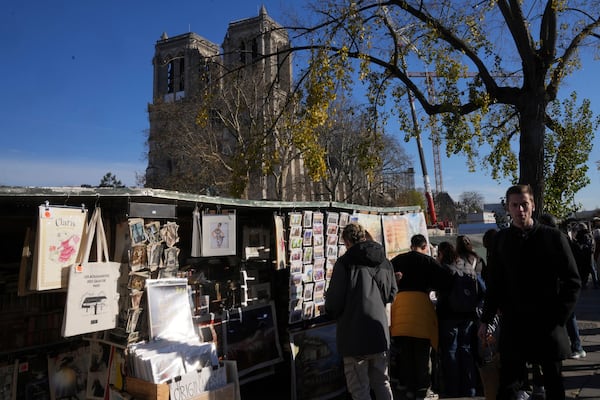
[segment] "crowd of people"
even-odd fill
[[[404,400],[483,396],[487,399],[510,400],[542,399],[561,400],[566,397],[562,377],[562,361],[567,358],[581,358],[586,356],[580,340],[574,308],[582,287],[599,288],[596,265],[600,258],[600,217],[595,217],[590,226],[583,223],[559,225],[553,216],[545,213],[534,219],[535,203],[531,186],[515,184],[506,191],[506,207],[512,224],[506,229],[491,229],[483,235],[485,258],[477,254],[468,235],[460,235],[453,241],[444,241],[433,247],[424,235],[416,234],[411,239],[410,251],[388,260],[381,245],[373,241],[363,227],[355,223],[347,225],[341,234],[348,251],[336,261],[326,298],[326,310],[337,322],[338,353],[343,357],[348,390],[354,400],[381,399],[400,399]]]

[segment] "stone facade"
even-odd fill
[[[263,6],[257,16],[230,23],[221,48],[216,44],[194,33],[188,33],[169,38],[165,33],[155,45],[153,103],[149,104],[148,165],[146,172],[146,186],[212,194],[226,195],[212,183],[227,178],[216,176],[192,176],[184,171],[186,164],[190,162],[188,153],[181,148],[185,146],[185,136],[203,137],[195,123],[195,111],[203,100],[203,91],[227,72],[245,67],[245,73],[252,73],[262,87],[269,88],[270,92],[264,95],[265,103],[264,110],[265,116],[277,115],[278,107],[292,91],[292,69],[291,54],[284,52],[290,45],[287,31],[270,17]],[[245,197],[253,199],[306,200],[312,199],[313,184],[305,181],[303,163],[298,159],[291,162],[277,174],[262,174],[260,168],[249,176]],[[221,134],[214,136],[216,145],[209,149],[205,147],[196,153],[204,151],[221,153],[225,156],[237,151],[235,142],[223,127]],[[264,145],[264,152],[268,155],[276,150],[277,143],[266,139]]]

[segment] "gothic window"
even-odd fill
[[[167,88],[168,88],[167,92],[169,93],[173,93],[174,91],[174,61],[170,61],[167,67],[168,68],[167,73]]]
[[[208,58],[204,58],[203,62],[200,65],[200,67],[199,72],[201,77],[205,84],[209,85],[211,82],[211,78],[210,63],[208,60]]]
[[[275,80],[276,83],[280,83],[280,76],[282,67],[283,59],[283,55],[280,53],[281,49],[281,48],[278,44],[277,51],[277,69],[276,73]]]
[[[242,42],[239,49],[240,57],[239,61],[243,64],[245,63],[246,49],[245,43],[243,42]]]
[[[179,61],[179,91],[184,91],[185,89],[184,79],[185,75],[185,60],[186,59],[182,58]]]
[[[252,44],[252,60],[255,61],[258,57],[258,44],[256,39],[253,39]]]

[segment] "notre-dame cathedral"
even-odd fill
[[[270,17],[263,5],[257,16],[230,22],[221,47],[193,32],[170,37],[165,32],[155,44],[153,87],[153,101],[148,107],[150,125],[147,139],[148,161],[145,186],[210,195],[230,196],[236,180],[235,162],[254,163],[243,178],[243,193],[236,194],[241,198],[295,201],[315,201],[326,200],[345,201],[348,189],[344,184],[338,186],[334,195],[328,194],[322,183],[315,183],[308,178],[302,156],[297,152],[283,164],[281,153],[285,146],[273,138],[278,127],[265,121],[277,114],[292,90],[292,56],[284,51],[290,47],[288,32]],[[254,116],[249,109],[251,105],[242,110],[232,111],[233,105],[227,101],[215,102],[216,92],[232,91],[221,78],[243,68],[253,72],[252,81],[246,77],[246,81],[235,85],[239,88],[246,84],[246,92],[230,94],[229,99],[247,97],[250,90],[254,90],[255,101],[259,103]],[[246,131],[245,136],[259,136],[258,145],[262,154],[261,160],[244,159],[243,148],[240,144],[241,138],[231,134],[235,127],[210,122],[217,120],[224,121],[234,117],[240,118],[241,129],[253,124],[260,126],[256,131]],[[270,162],[277,159],[279,169],[275,171]],[[210,98],[212,102],[208,110],[201,111]],[[408,177],[414,187],[414,173]],[[260,90],[269,91],[269,95],[261,94]],[[271,133],[262,136],[261,130]],[[231,114],[223,114],[226,108]]]

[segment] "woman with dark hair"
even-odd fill
[[[439,290],[438,295],[438,300],[436,309],[439,325],[441,376],[441,393],[447,397],[472,397],[476,395],[478,379],[475,357],[476,349],[473,348],[474,324],[477,317],[475,306],[469,311],[463,309],[459,310],[455,309],[451,298],[453,289],[448,290]],[[454,285],[459,285],[459,279],[468,278],[476,282],[477,278],[474,269],[463,260],[458,254],[450,242],[441,242],[438,246],[438,260],[444,268],[450,271],[454,277]]]
[[[477,274],[481,274],[483,269],[485,265],[485,261],[475,252],[473,248],[472,243],[469,237],[465,235],[458,235],[456,241],[456,251],[460,257],[464,260],[465,264],[470,265],[474,269]]]

